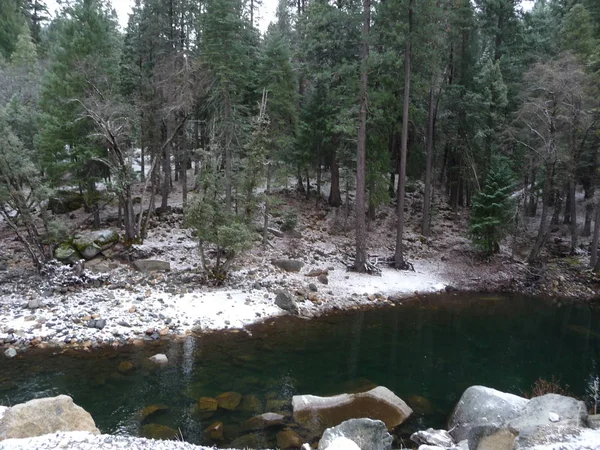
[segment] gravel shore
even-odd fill
[[[53,450],[57,449],[80,450],[197,450],[214,450],[214,447],[205,447],[174,440],[156,440],[126,436],[100,435],[96,435],[86,432],[57,432],[57,433],[40,436],[32,438],[20,439],[11,439],[0,441],[0,450]]]

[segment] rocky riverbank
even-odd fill
[[[549,257],[543,264],[532,266],[523,263],[514,247],[503,246],[501,253],[488,262],[479,258],[464,235],[468,218],[441,206],[440,217],[431,237],[419,235],[417,218],[409,217],[404,250],[415,271],[397,271],[379,263],[383,275],[373,276],[346,271],[352,260],[353,232],[344,226],[340,211],[322,206],[316,209],[306,201],[287,194],[287,209],[298,211],[298,223],[295,230],[284,232],[277,231],[278,222],[274,221],[268,247],[264,248],[259,244],[240,258],[230,277],[223,286],[213,286],[200,267],[197,245],[189,229],[184,228],[181,208],[170,208],[151,221],[149,235],[144,244],[126,248],[113,240],[91,252],[83,251],[88,260],[73,267],[52,263],[40,274],[33,270],[20,244],[5,230],[0,236],[0,347],[10,356],[31,347],[74,347],[88,349],[105,346],[115,346],[215,330],[240,330],[249,324],[283,314],[295,314],[309,318],[332,311],[398,303],[407,297],[443,291],[498,291],[545,295],[579,301],[598,298],[600,278],[585,268],[589,256],[583,251],[568,257]],[[369,236],[370,251],[375,262],[393,253],[393,210],[384,207],[374,221]],[[85,230],[85,215],[77,211],[72,222]],[[554,238],[549,249],[560,250],[561,238]],[[85,231],[77,231],[77,242],[84,240]]]
[[[586,403],[570,397],[551,393],[528,399],[482,386],[471,386],[464,392],[449,420],[449,430],[426,429],[413,433],[410,439],[421,450],[600,450],[600,416],[588,415]],[[387,432],[399,426],[412,414],[412,410],[399,398],[386,388],[380,386],[364,393],[339,395],[334,397],[294,396],[292,414],[288,416],[267,412],[248,420],[252,425],[247,430],[280,430],[277,434],[277,447],[284,449],[355,450],[391,450],[395,439]],[[89,413],[73,403],[71,397],[63,396],[35,400],[9,408],[0,407],[0,450],[47,450],[61,448],[71,450],[112,449],[149,450],[211,450],[212,448],[192,445],[176,440],[156,440],[122,436],[100,435]],[[218,432],[210,427],[205,432]],[[401,448],[405,448],[408,442],[402,442]]]

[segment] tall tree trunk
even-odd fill
[[[570,201],[570,222],[571,244],[571,253],[573,254],[577,246],[578,237],[577,234],[577,227],[576,204],[575,194],[576,189],[574,173],[569,181],[569,192],[568,197]]]
[[[430,214],[432,179],[434,128],[435,115],[434,98],[434,84],[432,80],[429,92],[428,125],[427,130],[426,159],[425,184],[424,195],[422,221],[422,235],[428,237],[430,234]]]
[[[267,163],[266,180],[266,186],[264,206],[263,235],[263,248],[266,248],[268,241],[268,236],[269,216],[270,210],[269,212],[270,202],[269,204],[271,189],[271,171],[272,171],[270,162]]]
[[[596,204],[595,207],[594,230],[591,248],[590,267],[596,272],[600,271],[600,267],[598,264],[598,247],[600,235],[600,205]]]
[[[532,249],[528,257],[528,262],[535,262],[539,257],[542,248],[546,240],[548,233],[548,227],[547,220],[549,205],[553,190],[552,182],[553,180],[554,164],[547,163],[546,172],[546,177],[544,191],[545,189],[542,207],[542,211],[536,240]]]
[[[592,218],[594,211],[594,207],[593,203],[590,199],[586,204],[586,214],[585,212],[584,226],[581,235],[585,237],[589,237],[591,233],[591,226]]]
[[[397,194],[397,221],[396,248],[394,258],[394,264],[397,269],[401,269],[405,267],[403,247],[404,213],[406,174],[407,145],[408,141],[408,130],[410,95],[411,54],[413,0],[409,0],[408,19],[408,35],[406,40],[405,57],[405,69],[402,129],[400,159],[400,163],[399,178]]]
[[[357,138],[357,158],[356,191],[355,232],[356,254],[354,264],[354,269],[360,272],[367,272],[367,257],[365,211],[365,193],[366,173],[366,132],[368,97],[367,99],[368,77],[369,41],[370,23],[370,0],[363,0],[363,10],[364,16],[361,47],[360,49],[361,59],[360,84],[359,127]]]
[[[163,162],[162,169],[163,175],[161,197],[161,209],[163,210],[167,208],[168,204],[168,200],[170,189],[171,167],[171,147],[172,146],[168,145],[163,148],[162,156],[163,158]],[[168,127],[165,136],[165,140],[168,133]]]
[[[328,200],[328,204],[333,207],[339,207],[342,203],[341,199],[340,184],[340,177],[339,164],[335,153],[334,151],[332,158],[330,166],[331,184],[330,192]]]

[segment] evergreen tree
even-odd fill
[[[102,159],[106,157],[106,148],[101,140],[93,137],[94,124],[88,120],[82,120],[85,115],[83,105],[87,99],[112,90],[117,81],[119,48],[120,44],[116,15],[105,0],[79,0],[71,6],[65,8],[58,20],[58,40],[52,50],[49,67],[43,81],[41,106],[43,113],[43,130],[40,136],[40,159],[47,173],[57,185],[68,174],[86,195],[87,205],[93,211],[95,224],[99,226],[98,197],[95,184],[108,170]]]
[[[488,255],[499,252],[499,244],[509,231],[514,214],[511,195],[514,184],[513,175],[506,161],[500,158],[495,158],[485,179],[483,190],[474,196],[470,222],[469,234],[474,245]]]

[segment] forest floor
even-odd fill
[[[282,290],[289,292],[297,305],[300,316],[308,318],[339,310],[401,304],[404,298],[439,292],[479,291],[484,292],[509,292],[548,296],[575,301],[592,301],[600,296],[600,279],[589,270],[589,238],[582,239],[575,256],[564,253],[569,243],[568,225],[554,226],[541,262],[534,267],[523,262],[536,234],[536,218],[527,219],[516,238],[507,238],[499,254],[488,260],[474,250],[467,236],[468,209],[452,210],[438,195],[434,203],[431,236],[426,238],[420,234],[422,189],[418,186],[407,196],[407,220],[405,230],[405,254],[415,271],[399,271],[381,264],[382,276],[359,274],[346,269],[352,262],[354,250],[353,213],[346,217],[346,208],[329,208],[325,198],[314,195],[309,199],[295,190],[281,189],[275,193],[272,226],[279,229],[289,212],[298,218],[295,228],[279,237],[269,233],[269,243],[264,249],[258,235],[253,248],[238,259],[229,279],[223,286],[211,286],[202,271],[196,242],[190,229],[184,228],[179,185],[171,194],[170,208],[151,220],[148,239],[128,250],[119,244],[86,264],[84,274],[76,277],[68,267],[53,267],[49,274],[41,275],[34,271],[23,248],[7,228],[0,223],[0,347],[13,347],[20,352],[31,346],[72,346],[86,348],[109,345],[116,346],[169,336],[228,329],[239,333],[245,325],[286,313],[274,303],[277,293]],[[393,256],[396,238],[394,209],[393,205],[380,207],[369,226],[368,241],[369,255],[380,260]],[[132,259],[152,259],[170,262],[171,272],[138,273],[129,265]],[[73,231],[91,229],[91,218],[82,209],[61,217]],[[286,272],[273,265],[271,260],[291,260],[303,262],[301,272]],[[103,227],[115,226],[116,208],[108,206],[102,211]],[[578,205],[583,218],[583,198]]]

